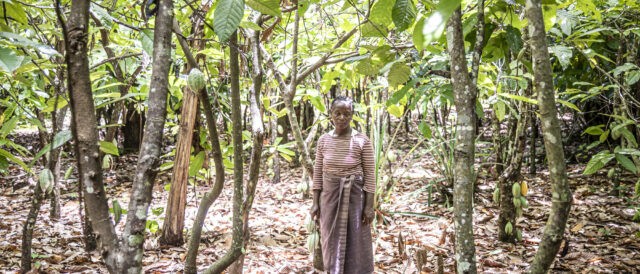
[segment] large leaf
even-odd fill
[[[53,149],[55,149],[61,146],[71,139],[72,137],[72,132],[69,130],[63,130],[59,132],[54,136],[53,145]]]
[[[278,0],[247,0],[246,4],[253,9],[267,15],[275,16],[279,17],[281,16],[280,1]]]
[[[189,172],[189,176],[195,176],[202,167],[204,163],[205,157],[205,153],[204,151],[200,151],[193,159],[190,164],[188,174]]]
[[[119,156],[119,152],[117,146],[114,144],[110,142],[104,141],[99,141],[99,147],[100,151],[101,151],[108,154]]]
[[[592,158],[587,164],[583,173],[583,174],[588,175],[592,174],[596,172],[605,166],[608,162],[612,160],[615,156],[608,151],[603,151],[593,156]]]
[[[21,23],[27,25],[28,21],[27,16],[22,4],[17,3],[13,3],[10,1],[0,1],[1,2],[5,9],[3,16],[5,19],[8,17]]]
[[[21,64],[24,59],[24,56],[17,56],[14,51],[8,48],[6,48],[0,45],[0,70],[3,70],[9,73],[13,73]]]
[[[21,167],[26,171],[30,173],[31,173],[31,171],[27,165],[21,160],[19,159],[9,152],[5,150],[0,148],[0,156],[4,157],[10,161],[16,164],[17,164]]]
[[[549,52],[553,54],[557,57],[559,62],[563,68],[563,69],[567,69],[567,68],[570,64],[571,59],[573,55],[572,50],[571,48],[565,46],[557,45],[555,46],[550,46],[549,48]]]
[[[392,21],[392,9],[394,5],[394,0],[380,0],[375,3],[371,9],[371,12],[369,18],[373,23],[380,25],[385,27],[390,25]],[[399,0],[402,1],[404,0]]]
[[[143,50],[149,55],[152,56],[153,54],[153,46],[154,34],[153,30],[149,29],[143,29],[140,33],[140,41],[142,45]]]
[[[416,17],[416,9],[414,5],[412,0],[396,0],[395,4],[392,11],[392,15],[393,21],[396,27],[399,31],[403,31],[410,27],[413,23]]]
[[[398,118],[400,118],[403,116],[404,112],[404,106],[402,105],[395,105],[395,104],[387,107],[387,109],[388,113]]]
[[[382,25],[371,22],[367,22],[362,26],[361,33],[362,37],[386,37],[388,33],[387,27]]]
[[[537,105],[537,100],[530,98],[518,95],[511,94],[507,93],[498,93],[498,95],[504,97],[519,101],[520,101],[532,104]]]
[[[12,44],[16,46],[20,46],[37,49],[41,54],[49,56],[55,55],[59,55],[58,51],[48,45],[41,44],[30,40],[29,39],[17,34],[9,32],[0,32],[0,38],[6,39]]]
[[[443,0],[438,3],[436,10],[431,13],[424,22],[422,29],[423,39],[423,45],[428,44],[440,38],[445,28],[446,23],[449,18],[452,14],[460,5],[461,0],[449,0],[445,1]]]
[[[244,13],[244,0],[221,0],[215,10],[214,15],[214,30],[220,41],[224,42],[228,40],[232,33],[236,31],[243,17]]]
[[[396,87],[401,84],[405,83],[409,78],[411,73],[411,70],[406,64],[397,62],[399,63],[394,63],[391,67],[387,77],[388,82],[390,87]]]
[[[628,170],[634,174],[637,174],[638,171],[637,168],[631,159],[624,155],[615,153],[615,157],[618,163]]]
[[[380,66],[372,62],[370,58],[359,61],[355,68],[357,73],[370,76],[378,73],[380,69]]]

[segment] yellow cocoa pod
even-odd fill
[[[500,202],[500,189],[497,187],[496,187],[493,193],[493,200],[495,204],[499,204]]]
[[[528,183],[526,181],[522,181],[521,184],[521,192],[522,196],[526,196],[528,193]]]
[[[505,225],[505,232],[507,235],[511,235],[513,231],[513,227],[510,221]]]
[[[512,193],[514,198],[516,198],[520,197],[521,193],[521,188],[520,184],[516,182],[512,186]]]

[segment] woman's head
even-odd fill
[[[338,96],[332,101],[330,109],[330,118],[334,125],[335,129],[335,133],[339,135],[349,132],[351,128],[350,125],[353,115],[354,107],[352,98],[342,96]]]

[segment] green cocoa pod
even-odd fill
[[[517,182],[512,185],[512,193],[514,198],[520,197],[521,195],[521,187],[519,183]]]
[[[197,92],[204,88],[206,84],[205,77],[205,75],[198,69],[193,68],[190,72],[188,76],[187,82],[188,86],[192,91]]]
[[[307,240],[307,247],[310,253],[314,251],[320,240],[319,234],[316,230],[316,232],[310,234]]]
[[[497,187],[496,187],[493,193],[493,199],[494,203],[499,205],[500,201],[500,189]]]
[[[528,208],[528,202],[526,198],[522,196],[520,198],[521,203],[521,207],[524,208]]]
[[[520,229],[516,229],[516,237],[517,241],[522,241],[522,231]]]
[[[511,235],[513,231],[513,227],[511,223],[512,222],[508,222],[505,226],[505,232],[507,235]]]
[[[316,228],[316,224],[314,220],[312,219],[310,214],[307,214],[307,216],[305,222],[306,228],[308,233],[310,233],[310,234],[314,232]]]
[[[517,208],[515,209],[521,208],[522,204],[521,206],[521,201],[519,197],[518,198],[514,197],[512,200],[515,208]]]

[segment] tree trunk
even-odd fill
[[[123,238],[123,243],[116,233],[114,225],[110,218],[100,164],[96,116],[89,75],[87,52],[89,1],[73,0],[68,25],[63,30],[67,50],[66,59],[69,78],[68,84],[73,120],[73,131],[80,183],[83,187],[83,194],[89,218],[98,235],[103,259],[110,273],[141,273],[142,249],[148,208],[151,198],[151,192],[159,161],[160,148],[166,112],[166,103],[168,88],[168,73],[170,61],[171,24],[173,16],[173,4],[171,0],[159,0],[154,37],[154,49],[152,78],[149,97],[149,121],[145,126],[145,132],[135,178]],[[58,19],[62,22],[61,10],[57,9]]]
[[[233,219],[232,223],[233,229],[231,246],[228,252],[207,269],[204,273],[220,273],[226,269],[242,254],[244,234],[243,229],[244,226],[242,216],[243,192],[243,175],[242,134],[242,118],[240,94],[239,83],[239,68],[237,36],[237,30],[229,37],[230,63],[232,123],[233,125],[232,137],[234,156],[234,177],[233,212]]]
[[[260,167],[263,144],[264,136],[264,130],[261,101],[260,97],[263,79],[262,58],[260,51],[260,31],[248,31],[251,45],[252,55],[252,67],[251,74],[253,86],[250,92],[249,107],[251,116],[252,136],[252,149],[249,167],[249,178],[246,188],[246,198],[242,206],[242,217],[244,238],[243,241],[246,250],[247,241],[250,239],[249,218],[249,214],[253,204],[255,193],[260,172]],[[243,273],[244,252],[232,266],[229,272],[237,274]],[[256,25],[261,25],[259,17]]]
[[[111,274],[117,272],[112,260],[113,253],[117,253],[118,241],[113,224],[109,215],[106,195],[103,183],[103,176],[99,156],[100,155],[98,141],[97,123],[90,81],[87,52],[89,1],[83,0],[73,0],[67,26],[62,28],[65,36],[67,70],[70,105],[72,112],[72,128],[75,144],[75,152],[78,168],[78,177],[81,185],[88,217],[100,239],[103,257]]]
[[[171,46],[173,15],[173,0],[157,0],[158,9],[155,21],[153,58],[150,90],[148,100],[147,120],[144,127],[144,131],[134,179],[132,193],[130,197],[127,221],[124,230],[123,243],[121,247],[124,259],[119,271],[131,273],[138,273],[142,271],[143,247],[148,209],[151,203],[153,188],[159,165],[164,125],[167,112],[166,106],[169,87],[168,76],[171,63]]]
[[[562,137],[556,110],[551,65],[547,45],[541,4],[541,0],[526,0],[526,15],[529,21],[529,29],[533,61],[535,90],[538,94],[538,101],[546,154],[550,173],[552,196],[552,204],[550,214],[544,230],[541,243],[531,266],[531,273],[547,273],[556,256],[564,235],[564,231],[571,207],[572,195],[568,182],[562,141]]]
[[[172,181],[166,208],[166,213],[161,240],[163,243],[174,246],[179,246],[183,244],[184,215],[185,211],[190,159],[194,128],[198,105],[197,91],[193,91],[188,88],[184,88],[182,108],[180,120],[180,132],[178,138],[176,149],[176,155],[174,161]]]
[[[207,127],[209,132],[208,136],[212,146],[212,156],[214,161],[216,178],[214,185],[203,197],[197,212],[188,246],[185,262],[185,273],[193,274],[197,272],[196,260],[200,242],[203,224],[210,207],[213,203],[220,195],[224,186],[225,172],[222,156],[222,151],[220,145],[216,121],[217,113],[213,113],[214,109],[211,104],[210,99],[205,89],[198,91],[199,100],[202,105],[202,110],[205,114]],[[188,44],[181,31],[177,20],[173,21],[173,29],[190,66],[193,67],[198,67],[198,64],[192,54]]]
[[[457,273],[477,273],[473,229],[473,191],[475,179],[474,170],[475,136],[476,116],[475,112],[476,88],[469,78],[464,49],[461,21],[461,11],[458,7],[449,20],[447,26],[447,45],[451,61],[451,80],[455,96],[455,105],[457,114],[456,125],[456,142],[454,154],[455,167],[454,184],[454,216],[456,241],[455,246],[457,269]]]
[[[38,218],[40,208],[45,197],[45,193],[42,189],[39,182],[34,187],[34,193],[31,202],[31,207],[24,225],[22,235],[21,260],[21,269],[22,273],[26,273],[31,270],[32,256],[31,252],[32,246],[33,230],[35,225]]]

